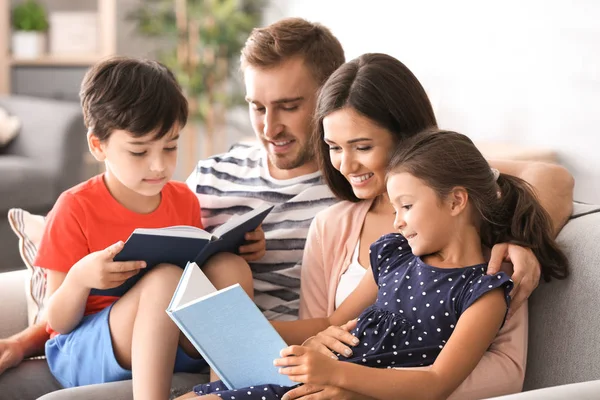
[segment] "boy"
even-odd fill
[[[133,397],[143,399],[167,399],[173,371],[197,371],[206,365],[165,312],[182,272],[178,266],[159,265],[146,272],[135,286],[120,298],[90,295],[90,290],[116,287],[146,267],[142,261],[114,262],[113,257],[123,248],[123,243],[135,228],[156,228],[174,225],[189,225],[201,227],[199,203],[195,195],[183,183],[169,182],[176,167],[179,132],[187,122],[188,104],[171,72],[158,62],[123,58],[111,58],[92,67],[85,76],[80,93],[90,153],[105,164],[106,172],[68,190],[61,195],[50,214],[35,263],[48,270],[47,328],[51,338],[46,344],[46,355],[52,373],[63,386],[67,387],[129,379],[133,376]],[[230,254],[219,254],[208,261],[203,270],[218,288],[238,282],[252,294],[252,276],[244,258]],[[219,275],[217,265],[227,262],[227,276]]]

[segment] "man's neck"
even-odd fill
[[[317,172],[318,168],[316,161],[307,163],[299,167],[292,169],[281,169],[277,168],[271,164],[267,156],[267,163],[270,176],[275,179],[280,180],[284,180],[296,178]]]

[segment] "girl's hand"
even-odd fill
[[[513,272],[511,277],[514,283],[514,288],[510,294],[512,299],[507,317],[507,319],[511,317],[528,298],[531,294],[538,286],[541,274],[541,267],[537,259],[531,249],[513,244],[505,243],[496,244],[492,249],[487,272],[487,274],[494,274],[500,271],[504,261],[512,263],[513,267]]]
[[[113,258],[122,250],[124,243],[120,241],[103,250],[97,251],[89,254],[76,263],[71,270],[68,275],[77,281],[80,286],[89,289],[110,289],[118,286],[131,277],[139,273],[140,269],[146,267],[145,262],[139,261],[113,262]]]
[[[332,356],[334,352],[349,357],[353,354],[352,350],[350,346],[354,347],[359,343],[359,339],[349,333],[357,326],[357,320],[354,319],[341,326],[330,326],[316,335],[306,340],[302,345],[313,349],[327,356]]]
[[[338,361],[334,355],[326,356],[321,353],[303,346],[296,345],[287,347],[281,351],[282,358],[274,360],[274,366],[280,366],[279,373],[287,375],[292,381],[320,385],[334,385],[332,379],[335,375]]]
[[[241,257],[248,261],[257,261],[265,255],[266,251],[266,244],[265,235],[261,225],[256,230],[246,233],[245,240],[250,243],[240,246],[239,251]]]

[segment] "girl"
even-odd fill
[[[486,275],[487,268],[481,249],[502,242],[511,242],[532,248],[542,266],[544,279],[563,279],[568,276],[567,260],[550,235],[550,219],[527,184],[522,180],[491,169],[479,151],[467,137],[453,132],[437,131],[422,133],[401,143],[391,161],[387,181],[387,192],[396,214],[394,225],[398,233],[385,235],[369,247],[371,267],[357,288],[327,321],[335,326],[349,315],[359,316],[357,326],[351,333],[360,341],[352,358],[329,357],[305,346],[292,346],[282,350],[282,358],[274,360],[281,372],[297,382],[340,387],[362,395],[382,399],[446,399],[474,369],[502,325],[509,305],[512,282],[504,272]],[[268,399],[282,398],[290,388],[268,385],[240,390],[245,398]],[[213,398],[235,398],[235,392],[227,390],[220,381],[195,387],[196,394],[220,393]],[[396,367],[429,366],[428,370],[397,370]]]

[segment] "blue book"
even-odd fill
[[[216,253],[223,252],[237,253],[239,248],[245,241],[244,237],[246,233],[256,229],[272,209],[273,205],[264,205],[244,214],[234,216],[211,233],[192,226],[174,226],[154,229],[140,228],[136,229],[127,240],[122,250],[114,257],[114,261],[145,261],[147,267],[118,287],[109,289],[92,289],[90,295],[116,296],[120,297],[130,289],[153,266],[163,263],[178,265],[183,269],[190,262],[194,262],[198,265],[203,265],[206,260]]]
[[[276,384],[284,386],[294,386],[298,384],[278,372],[278,367],[273,365],[273,360],[280,357],[280,351],[287,345],[239,284],[234,285],[217,291],[195,262],[186,267],[169,305],[166,311],[194,346],[229,389],[239,389],[262,384]]]

